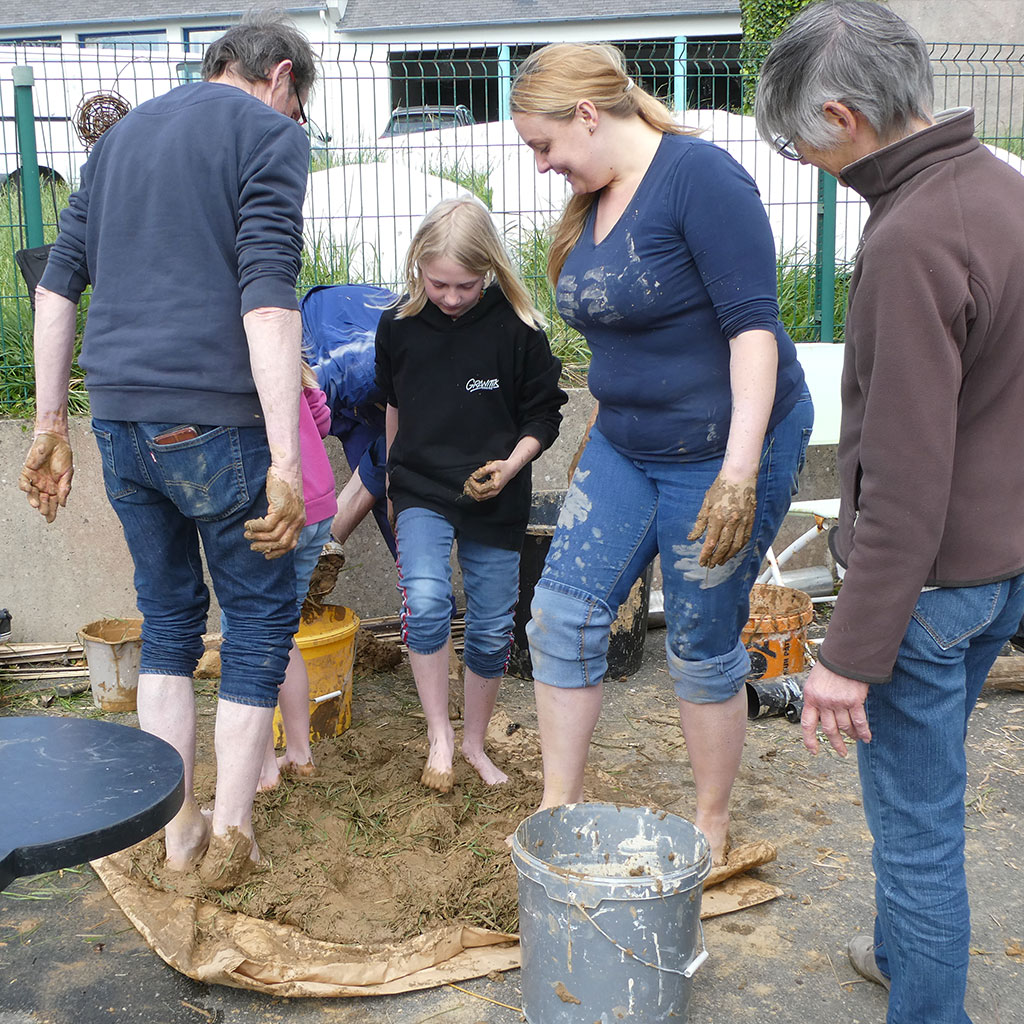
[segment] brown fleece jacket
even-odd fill
[[[841,503],[840,521],[829,542],[847,573],[819,656],[835,673],[870,683],[887,683],[922,586],[964,587],[1008,578],[1024,571],[1024,176],[998,159],[974,137],[974,111],[958,109],[931,126],[843,168],[842,178],[868,201],[871,209],[850,287],[838,462]]]

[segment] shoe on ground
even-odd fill
[[[890,990],[891,982],[889,978],[882,973],[877,964],[875,957],[875,948],[873,936],[864,934],[853,936],[848,945],[848,954],[851,964],[857,973],[868,980],[883,986],[886,990]]]

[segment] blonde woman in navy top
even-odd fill
[[[541,171],[563,174],[574,193],[554,231],[548,269],[562,318],[582,332],[593,350],[588,385],[597,402],[587,445],[574,473],[533,605],[530,639],[545,776],[543,807],[581,801],[588,745],[599,715],[610,624],[634,581],[657,553],[661,556],[667,629],[666,651],[696,786],[695,823],[707,834],[716,863],[728,853],[729,794],[739,765],[745,735],[747,654],[739,639],[758,567],[789,506],[814,418],[794,346],[778,319],[775,252],[768,221],[753,181],[726,152],[677,125],[668,109],[629,79],[620,52],[606,44],[555,44],[535,52],[521,67],[512,90],[513,121]]]

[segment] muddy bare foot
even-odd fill
[[[205,855],[210,841],[211,829],[208,817],[201,812],[194,798],[188,797],[177,815],[167,824],[165,832],[166,866],[173,871],[185,872],[194,869]]]
[[[728,853],[731,846],[729,831],[729,815],[703,815],[698,811],[694,823],[707,839],[711,850],[713,866],[721,866],[727,862]]]
[[[485,784],[492,786],[509,782],[508,776],[495,765],[483,750],[477,751],[468,751],[464,745],[462,751],[465,760],[474,768]]]
[[[278,762],[275,760],[274,767],[270,770],[266,764],[263,766],[257,786],[257,792],[271,791],[277,788],[280,782],[281,773]]]
[[[454,756],[454,731],[449,724],[440,737],[428,734],[430,746],[426,764],[421,775],[421,784],[442,793],[450,792],[454,784],[453,760]]]
[[[429,788],[445,794],[451,792],[454,785],[454,772],[450,769],[442,772],[432,768],[428,764],[423,770],[420,780],[421,784]]]
[[[302,779],[317,777],[318,771],[311,758],[302,762],[290,760],[286,753],[277,759],[280,774]]]
[[[199,868],[199,878],[208,888],[220,891],[226,891],[242,883],[252,873],[259,861],[259,851],[253,838],[244,834],[236,827],[230,826],[225,835],[212,835],[207,852]]]

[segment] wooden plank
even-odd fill
[[[82,646],[77,643],[61,644],[18,643],[0,645],[0,664],[41,662],[65,659],[72,660],[83,658],[84,654]]]
[[[8,669],[0,670],[0,682],[30,679],[62,679],[88,676],[88,668],[84,665],[80,667],[59,668],[39,667],[29,667],[12,670]]]
[[[983,687],[984,690],[1000,690],[1024,692],[1024,654],[1014,654],[1010,655],[1001,655],[996,659]]]

